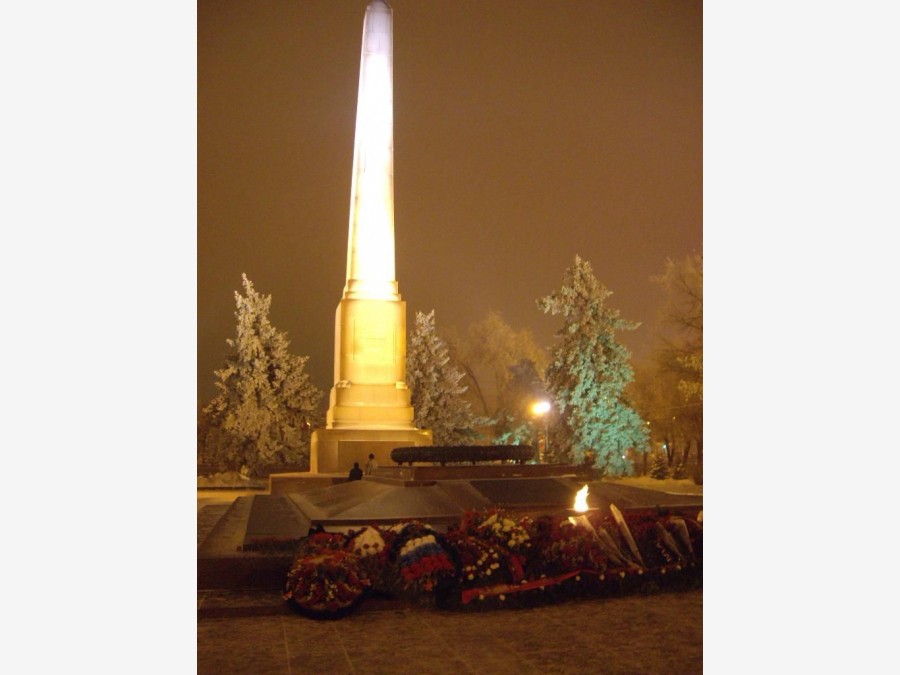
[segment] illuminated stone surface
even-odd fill
[[[334,385],[330,393],[325,429],[316,430],[312,435],[311,472],[344,472],[356,462],[363,466],[371,452],[382,465],[390,462],[390,450],[401,445],[431,445],[431,432],[415,429],[409,390],[406,385],[406,307],[401,298],[395,274],[393,184],[392,11],[385,1],[371,0],[364,19],[351,194],[346,281],[335,319]]]
[[[208,524],[203,535],[198,532],[198,588],[279,588],[283,585],[293,557],[278,551],[243,550],[246,545],[262,542],[271,537],[279,539],[303,537],[311,525],[321,524],[336,531],[361,528],[370,524],[387,525],[402,520],[419,519],[441,530],[458,523],[466,511],[501,508],[510,513],[536,515],[569,512],[575,494],[584,483],[578,476],[483,478],[475,477],[496,466],[466,466],[471,475],[464,479],[407,480],[404,476],[409,467],[395,470],[379,468],[377,476],[368,476],[359,481],[347,482],[345,478],[306,474],[283,474],[280,483],[270,479],[272,494],[238,497],[226,511]],[[659,507],[696,513],[702,509],[703,495],[677,495],[609,482],[591,482],[588,508],[610,513],[613,502],[623,509]]]
[[[392,12],[385,2],[375,0],[368,5],[364,21],[355,137],[348,246],[347,279],[344,298],[383,299],[400,300],[395,276],[393,183]]]

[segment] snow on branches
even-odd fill
[[[289,342],[286,333],[276,329],[268,320],[272,296],[257,293],[244,273],[242,280],[245,295],[235,292],[237,325],[235,338],[226,341],[236,352],[226,358],[225,367],[216,371],[218,394],[204,410],[220,428],[225,439],[218,459],[230,465],[246,465],[252,469],[274,463],[305,463],[309,459],[308,432],[318,421],[319,407],[323,394],[312,382],[304,367],[309,359],[288,353]]]
[[[616,331],[636,329],[640,324],[621,318],[619,311],[606,306],[606,300],[613,294],[594,275],[591,264],[576,255],[574,265],[566,270],[562,287],[558,291],[537,300],[538,307],[547,314],[563,316],[563,325],[557,333],[558,340],[550,352],[552,361],[547,371],[547,383],[561,419],[554,431],[556,445],[569,455],[565,459],[581,463],[589,451],[595,452],[595,461],[604,473],[623,474],[631,471],[625,452],[631,448],[642,450],[648,446],[647,432],[638,414],[623,398],[623,391],[633,378],[629,351],[616,340]]]
[[[471,410],[471,405],[462,397],[467,388],[460,383],[465,373],[451,362],[448,346],[436,333],[434,310],[427,314],[416,312],[414,328],[408,339],[407,358],[407,384],[411,392],[415,427],[432,429],[434,444],[439,445],[464,444],[473,440],[477,435],[474,428],[477,422]]]

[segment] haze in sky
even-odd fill
[[[655,342],[661,293],[649,278],[662,271],[665,260],[702,252],[702,2],[690,0],[606,1],[478,0],[394,0],[394,135],[396,273],[410,326],[415,312],[435,310],[438,330],[452,326],[461,331],[494,309],[514,328],[531,328],[539,343],[549,346],[559,322],[537,310],[535,299],[556,290],[576,254],[590,261],[599,280],[614,292],[608,303],[643,327],[620,336],[638,361],[647,357]],[[197,267],[198,401],[215,395],[213,370],[221,367],[235,329],[234,295],[245,272],[260,293],[273,295],[271,320],[290,337],[292,353],[310,356],[309,369],[317,385],[327,392],[333,383],[334,315],[345,281],[352,159],[364,0],[249,3],[232,0],[201,0],[198,5],[198,255]]]

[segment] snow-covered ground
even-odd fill
[[[617,479],[605,479],[611,482],[615,482],[623,485],[655,490],[674,494],[697,495],[703,495],[703,485],[696,485],[692,479],[668,479],[658,480],[645,475],[640,477],[632,477]]]
[[[197,488],[238,488],[242,489],[265,488],[268,486],[268,481],[264,479],[251,479],[243,476],[238,472],[234,471],[217,473],[210,476],[197,476]]]

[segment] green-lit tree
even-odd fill
[[[595,464],[603,474],[621,475],[632,472],[625,452],[632,448],[644,453],[648,445],[648,434],[644,423],[622,393],[634,376],[629,362],[630,352],[615,339],[617,331],[636,329],[640,324],[622,319],[619,311],[606,306],[606,300],[613,293],[597,280],[589,263],[576,256],[573,266],[566,270],[562,287],[551,295],[538,299],[538,306],[545,313],[562,316],[563,324],[557,335],[558,340],[551,351],[551,363],[547,372],[547,385],[556,405],[557,421],[553,429],[553,450],[559,459],[583,463],[587,451],[593,451]]]
[[[237,328],[236,337],[226,342],[237,351],[226,358],[225,367],[216,371],[218,394],[203,411],[208,417],[208,424],[221,432],[216,458],[231,469],[246,465],[252,472],[258,472],[267,465],[281,463],[307,464],[309,460],[309,430],[319,422],[319,404],[324,394],[314,385],[305,369],[308,358],[289,354],[287,334],[273,327],[269,319],[271,296],[262,296],[254,290],[252,282],[242,275],[245,297],[235,291]]]
[[[406,376],[414,411],[414,423],[417,428],[431,429],[435,445],[462,445],[474,443],[478,435],[474,428],[478,422],[464,396],[467,388],[460,383],[465,373],[453,364],[447,344],[436,334],[434,310],[427,314],[416,312],[414,328],[408,338]]]

